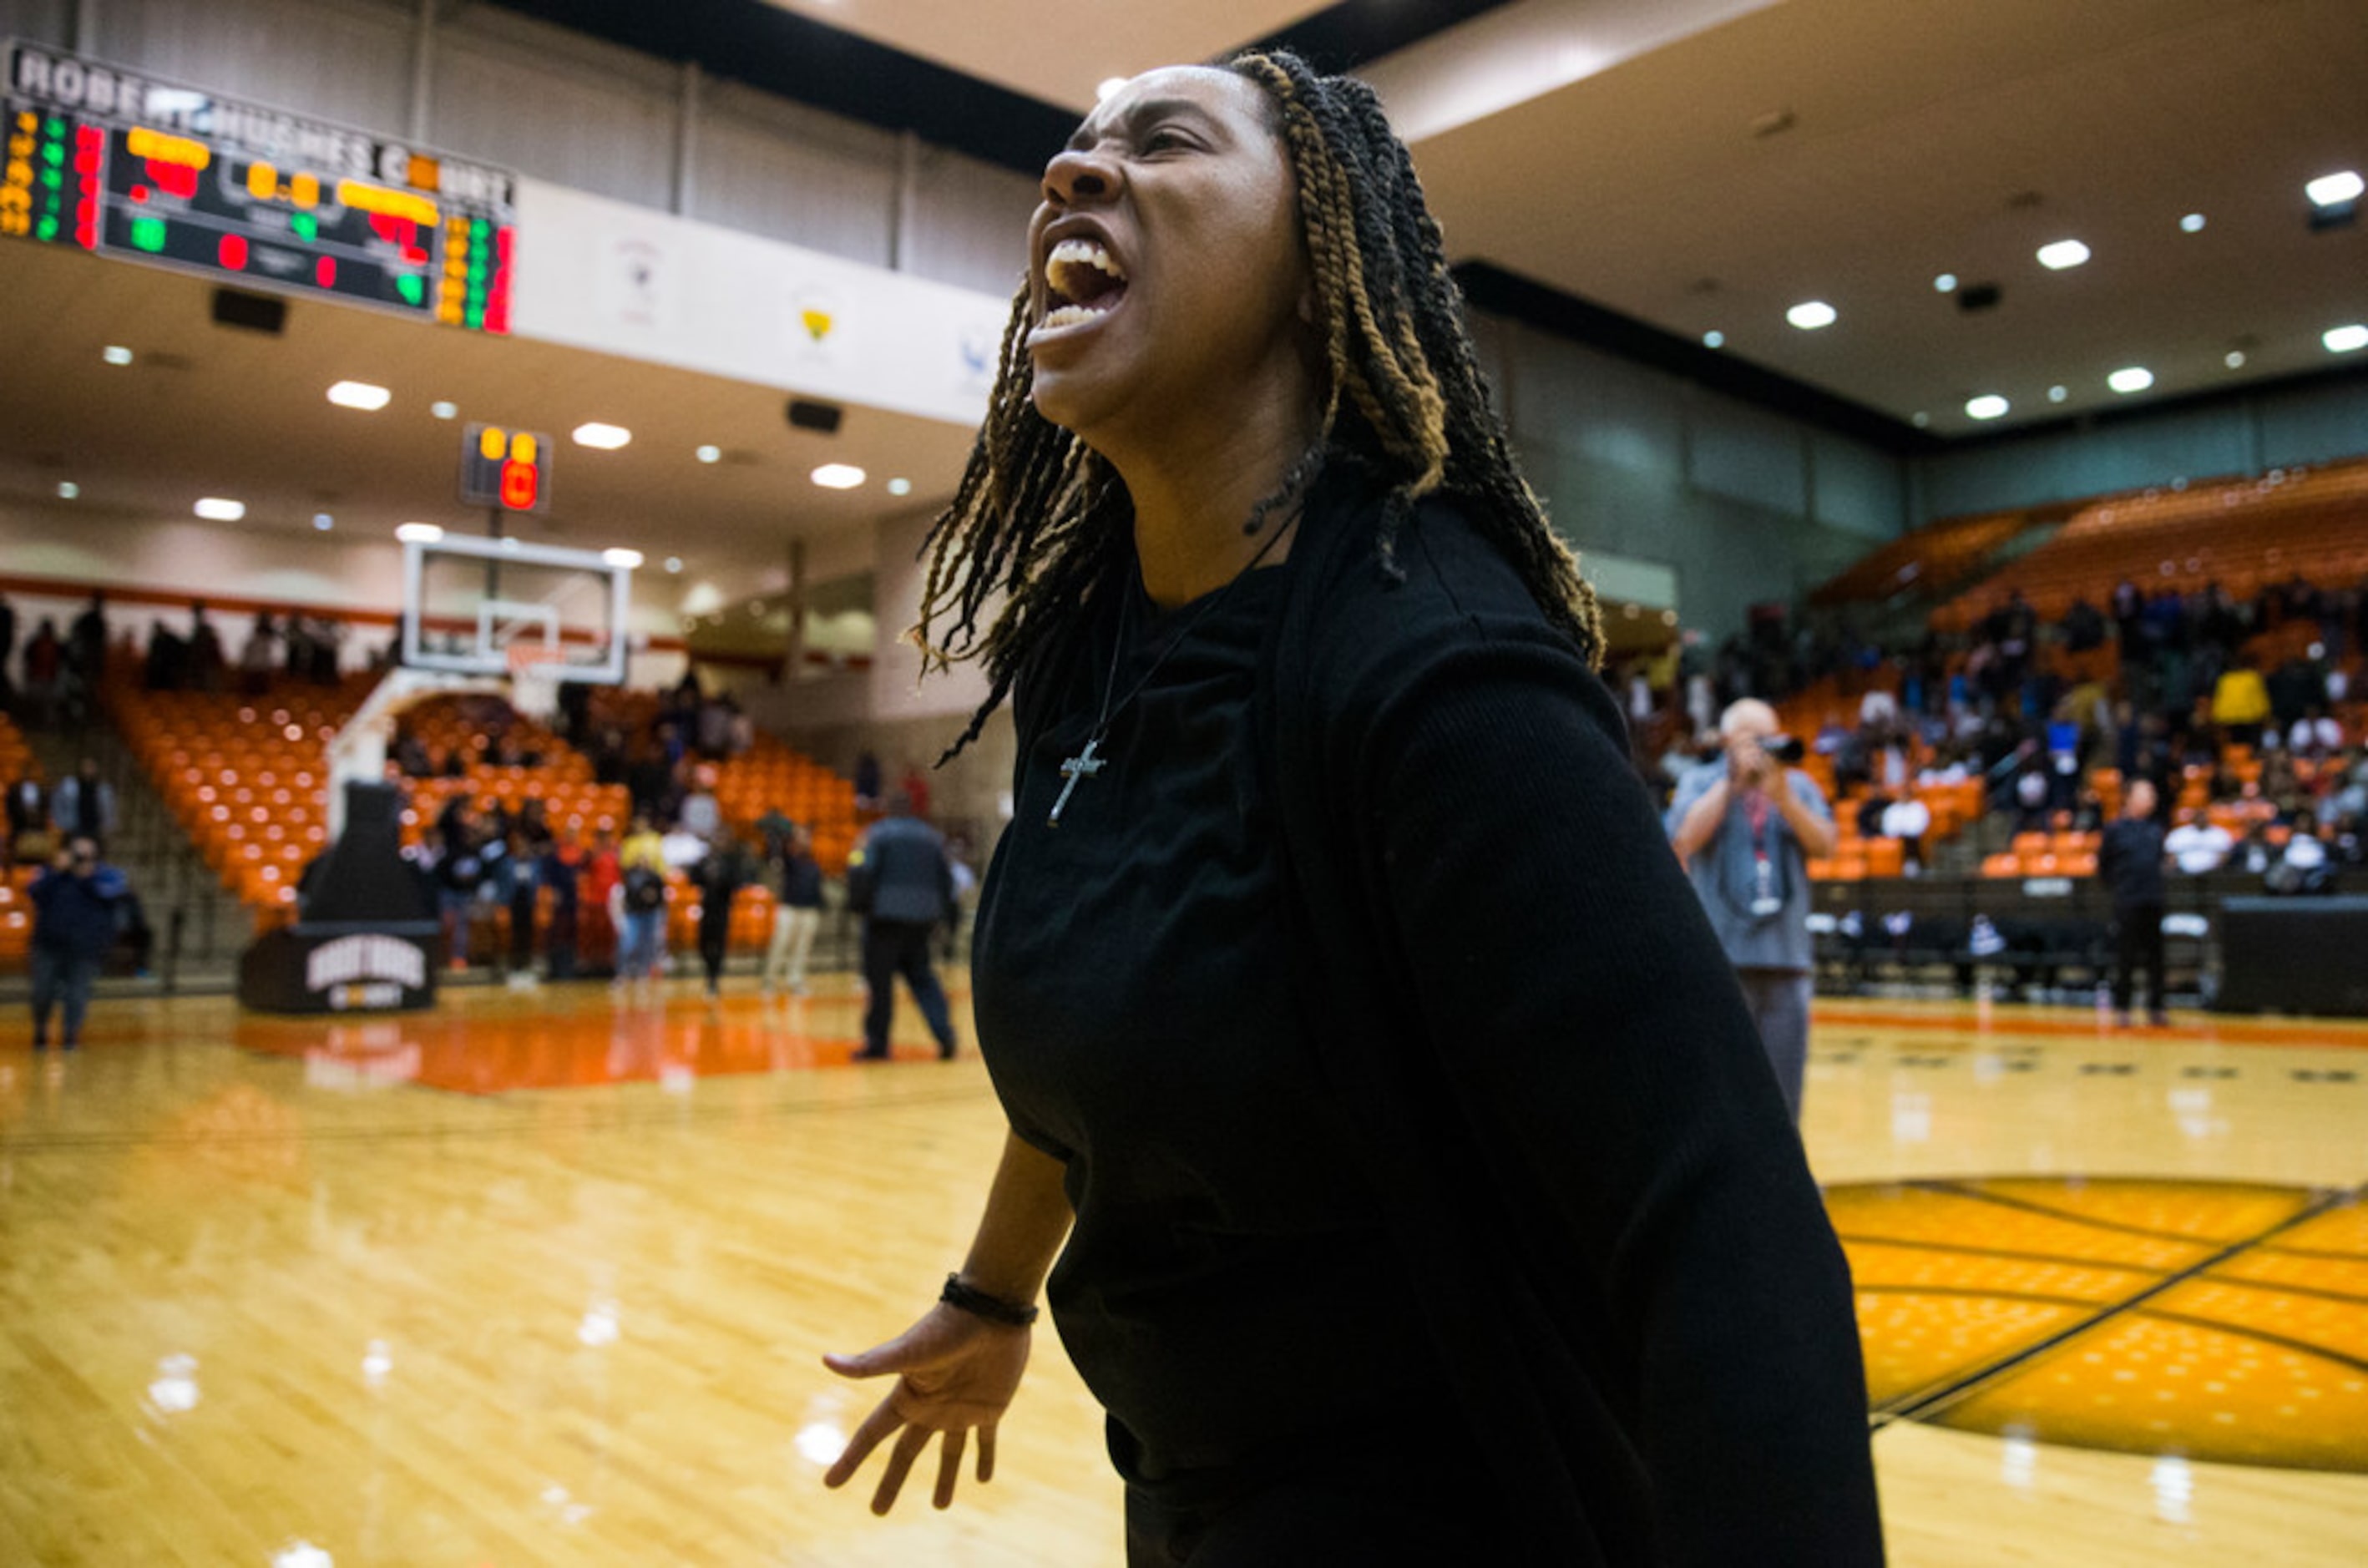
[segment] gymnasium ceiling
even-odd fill
[[[2305,180],[2368,164],[2368,11],[2356,0],[1362,0],[1322,9],[1298,1],[713,0],[696,7],[516,0],[518,9],[633,17],[640,44],[662,51],[697,18],[775,6],[972,78],[1030,140],[1082,114],[1101,79],[1264,39],[1416,38],[1364,67],[1406,131],[1454,256],[1633,328],[1664,363],[1843,416],[1901,449],[2361,366],[2328,354],[2320,334],[2368,317],[2368,229],[2311,230]],[[863,410],[831,444],[782,427],[779,393],[534,344],[483,341],[324,306],[298,310],[277,342],[211,327],[199,282],[0,244],[0,292],[11,323],[0,402],[0,492],[48,503],[61,478],[82,483],[87,516],[186,516],[192,483],[249,499],[249,527],[302,531],[325,509],[342,529],[450,514],[450,426],[424,413],[435,396],[559,431],[597,416],[636,431],[622,452],[568,452],[565,514],[549,538],[684,554],[711,576],[776,565],[788,531],[857,540],[863,524],[942,498],[968,446],[966,433]],[[380,416],[327,407],[320,389],[356,363],[383,364],[401,402]],[[913,494],[817,492],[803,476],[825,453],[883,475],[910,473]],[[1969,313],[1933,283],[1941,272],[2001,291],[1995,309]],[[2086,266],[2051,273],[2033,253],[2065,237],[2091,247]],[[1839,320],[1816,333],[1786,324],[1788,306],[1827,301]],[[2154,372],[2153,388],[2130,397],[2107,390],[2107,374],[2134,364]],[[131,339],[143,349],[131,368],[100,365],[94,345]],[[2009,400],[2005,417],[1982,425],[1964,406],[1984,392]],[[726,450],[713,466],[689,458],[704,441]]]

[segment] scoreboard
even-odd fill
[[[0,165],[0,234],[178,268],[279,292],[333,297],[490,334],[508,331],[515,177],[508,172],[429,153],[346,128],[175,85],[35,45],[9,44],[5,88],[5,165]]]

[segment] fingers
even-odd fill
[[[954,1498],[966,1441],[966,1429],[953,1428],[944,1433],[938,1480],[932,1500],[935,1507],[940,1510],[950,1507]]]
[[[983,1483],[991,1481],[994,1470],[996,1455],[996,1426],[990,1424],[978,1427],[977,1480]]]
[[[825,1353],[822,1358],[827,1368],[841,1376],[860,1379],[902,1369],[908,1360],[907,1352],[910,1335],[905,1334],[865,1350],[851,1354]]]
[[[825,1473],[825,1484],[835,1488],[845,1483],[882,1439],[905,1423],[893,1406],[893,1401],[883,1401],[866,1418],[850,1437],[841,1454]]]
[[[926,1427],[907,1426],[899,1436],[890,1453],[871,1502],[871,1511],[877,1516],[885,1516],[891,1509],[915,1461],[926,1447],[932,1434]]]

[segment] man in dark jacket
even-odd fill
[[[36,908],[31,955],[34,1050],[46,1049],[51,1013],[62,999],[64,1012],[63,1044],[67,1051],[76,1048],[93,985],[105,956],[116,940],[118,908],[130,892],[122,872],[101,862],[96,839],[78,834],[34,881],[29,892]]]
[[[857,1060],[887,1061],[894,981],[900,973],[909,985],[944,1060],[957,1051],[946,996],[930,963],[929,938],[936,926],[950,915],[952,906],[952,873],[941,834],[914,816],[911,799],[901,793],[892,798],[889,816],[874,825],[851,854],[848,872],[851,903],[864,912],[863,966],[869,994],[865,1018],[865,1046]]]
[[[2152,1025],[2166,1025],[2163,921],[2166,904],[2164,830],[2156,817],[2157,793],[2152,784],[2141,778],[2129,785],[2122,817],[2104,831],[2098,858],[2098,871],[2112,899],[2116,943],[2116,964],[2112,987],[2117,1026],[2130,1025],[2135,969],[2145,967],[2149,979]]]

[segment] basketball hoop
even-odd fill
[[[522,639],[509,642],[504,649],[512,687],[511,704],[522,716],[538,721],[546,721],[558,711],[557,690],[565,664],[564,650],[555,644]]]

